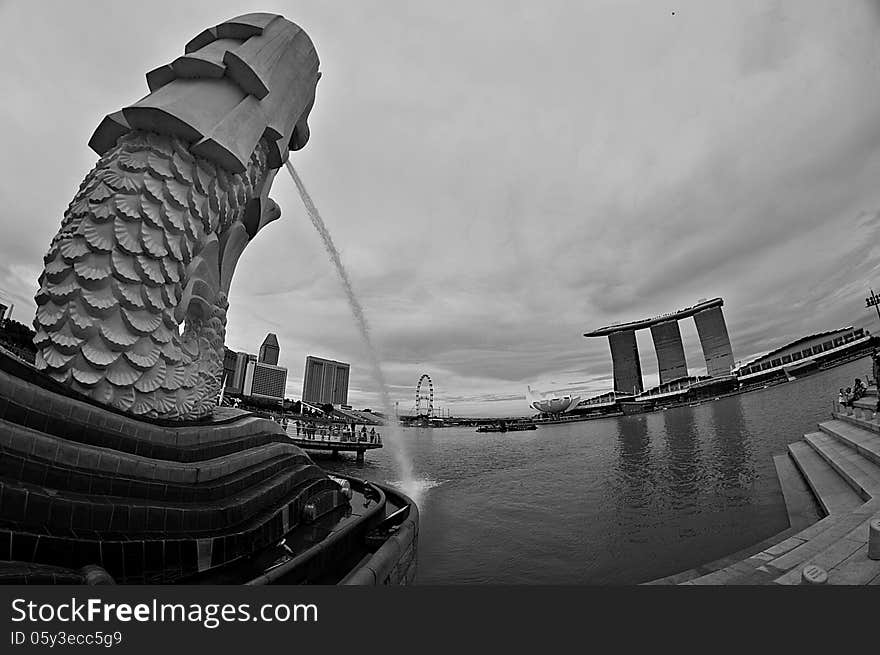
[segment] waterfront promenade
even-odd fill
[[[648,584],[717,585],[804,584],[859,585],[880,585],[880,561],[868,557],[869,524],[880,519],[880,415],[873,412],[878,400],[876,387],[871,387],[866,396],[849,408],[833,403],[830,420],[820,423],[817,431],[804,434],[802,440],[789,444],[787,453],[774,458],[789,515],[790,527],[777,535],[743,551],[702,566],[654,581]],[[803,525],[810,501],[805,485],[820,507],[823,517],[807,527]]]

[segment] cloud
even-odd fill
[[[705,297],[721,296],[736,358],[741,360],[813,331],[873,322],[862,301],[877,271],[880,139],[876,2],[848,3],[845,10],[825,2],[679,2],[673,16],[667,5],[631,2],[475,3],[362,2],[340,9],[317,0],[267,6],[304,26],[316,44],[324,72],[312,118],[312,141],[293,159],[338,245],[368,318],[394,399],[411,404],[419,375],[432,374],[439,402],[456,412],[526,413],[525,385],[546,391],[601,393],[610,387],[611,367],[607,341],[581,336],[598,325],[670,311]],[[218,20],[252,10],[246,2],[154,2],[148,6],[101,3],[0,4],[0,32],[9,53],[2,71],[4,149],[0,154],[1,197],[0,289],[17,298],[16,318],[28,322],[42,256],[79,182],[96,160],[85,144],[102,117],[146,93],[143,73],[178,56],[186,40]],[[379,403],[366,356],[337,280],[289,179],[280,173],[272,190],[284,213],[245,251],[232,286],[228,343],[253,352],[268,331],[277,332],[291,395],[299,395],[305,356],[313,354],[352,362],[352,403],[367,406]],[[681,324],[689,366],[699,372],[703,359],[691,324]],[[646,381],[656,380],[656,362],[647,332],[639,340]]]

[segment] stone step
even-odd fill
[[[828,570],[840,564],[866,543],[868,525],[876,509],[877,501],[861,505],[855,510],[824,519],[807,530],[802,531],[782,542],[726,567],[683,583],[690,585],[748,585],[776,583],[781,584],[800,584],[802,570],[805,565],[814,563]],[[863,564],[861,574],[869,574]]]
[[[856,491],[863,502],[869,500],[873,497],[880,497],[880,467],[859,454],[856,450],[843,443],[833,436],[824,432],[805,434],[805,441]]]
[[[836,411],[832,412],[832,417],[836,420],[843,421],[872,432],[880,434],[880,413],[876,414],[862,409],[850,409],[848,408],[843,411]]]
[[[817,522],[824,514],[817,504],[816,497],[810,489],[791,456],[787,454],[782,454],[774,457],[774,463],[785,503],[791,529],[795,532],[799,531]]]
[[[853,489],[808,443],[801,441],[789,445],[788,450],[800,470],[824,511],[830,515],[850,511],[864,502],[861,498]]]
[[[698,586],[711,585],[745,585],[766,584],[772,581],[775,575],[771,570],[764,566],[765,562],[760,559],[748,558],[717,571],[688,581],[681,584]]]
[[[880,507],[880,500],[876,499],[860,505],[855,510],[828,516],[805,529],[778,541],[786,533],[782,533],[775,539],[768,540],[768,545],[761,550],[732,564],[727,564],[717,570],[705,571],[701,574],[678,578],[675,583],[688,585],[791,584],[800,584],[802,568],[809,563],[814,563],[828,569],[846,562],[848,567],[858,569],[834,574],[836,579],[857,574],[870,579],[873,570],[870,565],[861,560],[848,560],[866,543],[868,524]]]
[[[756,544],[750,546],[737,552],[691,569],[644,583],[646,585],[676,585],[685,584],[695,580],[715,573],[722,569],[726,569],[742,561],[758,562],[752,565],[754,569],[773,557],[761,552],[767,549],[772,549],[780,542],[799,532],[799,528],[791,527]],[[812,494],[801,476],[792,463],[793,474],[800,479],[800,484],[804,486],[805,493],[809,495],[809,501],[813,506],[813,512],[822,512],[816,504]],[[791,461],[787,454],[782,456],[790,461]],[[813,524],[813,526],[821,524],[823,520]],[[826,517],[825,522],[832,517]],[[694,584],[703,584],[701,581]],[[797,543],[803,543],[800,539]]]
[[[866,543],[848,558],[829,571],[828,583],[836,585],[873,585],[880,584],[880,561],[871,559],[867,555],[868,547]]]
[[[836,439],[845,445],[855,450],[862,456],[876,465],[880,467],[880,434],[852,422],[843,420],[834,420],[819,424],[820,430]]]
[[[825,556],[821,564],[825,568],[844,559],[854,552],[859,545],[854,543],[852,549],[845,552],[850,546],[836,546],[841,541],[852,541],[847,537],[867,532],[867,522],[871,517],[861,512],[866,504],[862,504],[858,509],[838,516],[835,521],[825,524],[824,529],[815,533],[808,539],[799,541],[795,547],[783,552],[766,563],[766,568],[775,572],[775,577],[792,571],[792,575],[782,584],[798,584],[800,580],[800,572],[806,563],[816,563],[816,558],[830,549],[838,548]],[[792,538],[793,542],[804,536],[804,532]],[[768,548],[768,553],[775,552]],[[834,557],[840,557],[835,562]]]
[[[865,504],[847,515],[844,520],[838,522],[836,529],[829,530],[782,557],[769,563],[768,568],[787,571],[773,581],[778,584],[789,585],[802,584],[801,580],[804,567],[812,564],[820,567],[829,573],[828,584],[866,584],[880,575],[880,561],[868,560],[866,553],[869,522],[876,518],[880,502],[875,500]]]

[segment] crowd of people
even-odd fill
[[[839,391],[838,402],[841,406],[848,407],[853,407],[854,402],[862,398],[867,390],[860,378],[856,378],[852,387],[840,388]]]
[[[336,422],[324,424],[319,424],[313,421],[297,420],[289,422],[285,417],[282,421],[282,425],[290,436],[303,439],[312,440],[332,441],[337,440],[344,443],[355,443],[360,442],[372,444],[382,444],[381,435],[371,426],[368,432],[366,423],[358,430],[357,424]]]
[[[855,402],[859,400],[865,396],[867,392],[867,386],[862,382],[861,378],[855,378],[853,386],[839,389],[838,400],[838,404],[842,407],[853,408]],[[880,380],[880,353],[876,347],[871,352],[872,364],[872,373],[873,379],[867,378],[868,385],[872,383],[876,386]],[[874,411],[876,412],[880,411],[880,398],[879,396]]]

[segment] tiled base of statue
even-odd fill
[[[212,568],[250,556],[277,542],[304,520],[303,507],[316,503],[322,512],[349,506],[339,487],[298,448],[292,445],[277,423],[234,410],[218,411],[210,421],[169,427],[129,417],[73,396],[21,361],[0,352],[0,582],[85,582],[83,567],[98,565],[118,583],[180,582]]]

